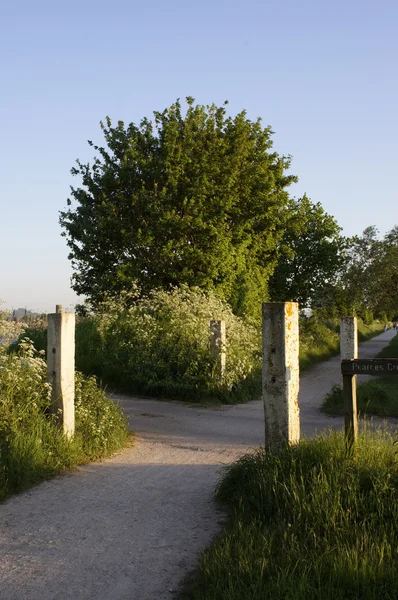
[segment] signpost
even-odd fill
[[[390,359],[387,358],[383,359],[356,359],[342,360],[341,365],[342,375],[373,375],[377,376],[389,374],[394,374],[398,375],[398,359]]]
[[[390,375],[398,375],[398,359],[360,359],[354,358],[352,359],[343,359],[341,362],[341,370],[343,378],[344,419],[345,423],[345,433],[348,446],[351,447],[357,439],[358,433],[357,407],[356,390],[356,375],[363,375],[381,376]]]

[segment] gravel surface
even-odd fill
[[[215,409],[206,409],[175,402],[165,402],[116,396],[129,416],[131,425],[136,434],[136,445],[108,460],[83,467],[72,473],[42,484],[0,505],[0,600],[159,600],[176,598],[181,580],[197,563],[198,554],[221,529],[224,517],[211,500],[219,468],[263,443],[264,428],[261,401]],[[324,416],[319,410],[323,397],[340,378],[338,356],[315,367],[301,376],[300,395],[302,435],[311,436],[327,427],[342,428],[342,418]],[[393,335],[391,330],[361,345],[360,357],[374,357]],[[394,428],[398,420],[389,420]]]

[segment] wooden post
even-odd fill
[[[345,433],[347,444],[350,448],[356,442],[358,435],[358,421],[357,410],[356,387],[356,375],[343,375],[343,393],[344,411]],[[340,320],[340,350],[341,360],[354,359],[358,358],[358,346],[357,317],[342,317]]]
[[[348,448],[352,448],[356,442],[358,437],[358,422],[357,407],[356,384],[356,375],[351,375],[343,374],[343,391],[344,413],[345,435]]]
[[[299,345],[298,304],[291,302],[285,303],[263,303],[263,397],[265,421],[265,444],[270,447],[280,445],[284,443],[298,443],[300,439],[300,424],[298,398],[299,386]]]
[[[226,332],[225,321],[219,320],[212,320],[210,323],[210,351],[211,359],[215,361],[215,376],[220,383],[222,383],[225,375],[226,357]]]
[[[48,315],[48,329],[47,360],[48,380],[52,387],[52,401],[51,408],[52,412],[58,416],[64,432],[69,437],[73,436],[75,427],[74,410],[74,387],[75,367],[74,363],[75,345],[75,317],[74,313],[67,312],[63,313],[61,305],[57,305],[56,312]]]

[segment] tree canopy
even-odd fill
[[[351,310],[360,314],[368,311],[377,316],[385,315],[391,319],[397,319],[398,315],[398,227],[396,226],[380,240],[379,233],[376,227],[372,226],[365,229],[362,236],[355,236],[349,240],[349,259],[343,284],[345,301]]]
[[[341,229],[334,218],[326,213],[319,203],[313,204],[305,194],[290,208],[288,225],[282,239],[278,263],[269,283],[270,293],[273,300],[282,301],[294,300],[307,307],[315,306],[323,301],[324,293],[336,284],[346,261],[345,253],[346,241],[341,235]]]
[[[94,302],[101,300],[106,293],[117,293],[136,282],[144,292],[154,288],[166,289],[183,284],[214,290],[230,303],[237,314],[253,313],[263,300],[268,299],[268,281],[275,268],[294,202],[286,190],[296,177],[288,173],[290,156],[281,156],[272,149],[272,130],[261,125],[261,120],[250,121],[244,111],[233,117],[227,116],[226,107],[196,105],[193,98],[188,97],[185,115],[179,100],[162,112],[155,112],[153,120],[145,118],[138,124],[118,122],[115,127],[109,118],[101,125],[105,140],[103,147],[89,142],[97,154],[91,165],[78,162],[71,172],[82,179],[79,187],[72,187],[67,209],[60,214],[60,222],[70,250],[69,256],[74,270],[72,285],[76,292],[87,296]]]

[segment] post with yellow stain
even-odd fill
[[[272,447],[279,446],[285,443],[296,444],[300,441],[300,421],[298,400],[299,384],[299,329],[298,304],[293,302],[284,303],[263,303],[262,311],[263,329],[263,376],[262,387],[265,421],[265,447]]]
[[[47,369],[48,375],[48,380],[52,387],[52,396],[51,411],[58,416],[60,423],[65,434],[69,437],[73,436],[75,428],[75,412],[74,401],[75,387],[74,383],[75,373],[75,314],[70,312],[62,312],[62,305],[56,305],[56,312],[48,315]]]

